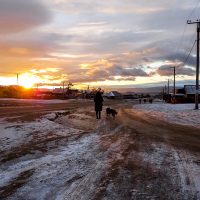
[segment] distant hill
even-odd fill
[[[114,91],[118,91],[122,93],[140,93],[138,94],[142,93],[147,94],[147,93],[150,94],[158,94],[162,92],[163,88],[164,87],[157,87],[141,88],[133,88],[127,87],[129,88],[107,88],[107,90],[112,91],[110,90]],[[170,91],[172,91],[172,87],[170,87]]]
[[[148,87],[144,88],[140,87],[142,88],[126,87],[128,88],[124,87],[118,87],[110,88],[106,88],[106,91],[117,91],[123,93],[130,93],[128,94],[132,93],[143,94],[141,93],[146,94],[159,94],[163,91],[163,87],[162,86],[159,86],[155,87]],[[173,86],[170,86],[169,88],[169,92],[172,93],[173,93]],[[183,87],[176,87],[176,89],[181,88]],[[167,88],[166,89],[167,91]]]
[[[149,88],[120,88],[119,91],[123,93],[144,93],[155,94],[159,94],[163,89],[163,87],[151,87]]]

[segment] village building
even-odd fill
[[[79,92],[77,89],[67,89],[59,88],[55,88],[52,92],[52,96],[56,98],[61,98],[65,99],[72,98],[76,98],[78,96]]]
[[[184,85],[184,87],[179,89],[176,89],[176,94],[174,95],[173,93],[167,94],[165,96],[165,100],[170,103],[194,103],[195,101],[196,90],[196,86],[194,85]],[[200,88],[199,90],[199,103],[200,101]]]
[[[109,99],[122,99],[123,97],[124,96],[120,93],[116,91],[111,91],[109,92],[104,95],[103,96]]]
[[[138,94],[132,92],[128,92],[124,94],[123,95],[123,99],[138,99],[139,95],[138,97]]]
[[[196,87],[195,85],[185,85],[184,88],[185,94],[185,98],[189,101],[194,102],[195,101]],[[200,90],[199,88],[198,94],[199,92],[199,101],[200,99]],[[200,88],[200,86],[198,87]]]

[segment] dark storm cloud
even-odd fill
[[[125,81],[133,81],[137,78],[135,77],[147,77],[149,76],[145,71],[140,68],[125,68],[121,66],[115,66],[115,65],[111,67],[98,67],[85,70],[79,70],[79,77],[74,73],[69,74],[70,80],[77,82],[90,82],[110,80]]]
[[[164,76],[172,76],[173,74],[173,70],[172,65],[163,65],[159,67],[156,71],[159,75]],[[191,68],[187,67],[180,65],[182,66],[177,66],[176,69],[176,74],[178,75],[182,75],[191,76],[195,75],[195,70]]]
[[[137,76],[148,76],[148,74],[140,68],[124,68],[120,66],[113,66],[113,67],[109,69],[110,74],[115,76],[119,76],[128,77],[132,76],[136,77]]]
[[[178,62],[176,61],[183,63],[185,65],[192,66],[190,67],[195,67],[196,63],[196,58],[192,55],[191,55],[181,52],[178,53],[169,55],[167,55],[165,59],[171,61]]]
[[[184,44],[184,40],[182,43],[181,48],[177,48],[178,43],[176,39],[178,38],[170,38],[172,39],[159,40],[155,42],[153,42],[147,45],[146,48],[153,49],[153,51],[145,54],[140,53],[142,54],[136,60],[136,62],[140,62],[146,65],[147,65],[154,62],[167,62],[172,64],[173,65],[177,66],[181,65],[188,66],[192,68],[195,68],[196,64],[196,55],[195,57],[196,52],[196,48],[195,45],[190,53],[190,51],[193,43],[195,39],[194,34],[193,37],[189,36],[185,36],[185,40],[187,40],[187,44]],[[142,52],[142,50],[141,50],[137,52]]]
[[[126,68],[119,66],[115,66],[115,65],[111,67],[106,69],[97,69],[92,73],[93,77],[98,79],[99,77],[103,77],[108,80],[109,79],[116,76],[120,76],[122,78],[130,79],[130,76],[132,80],[136,77],[140,76],[144,76],[147,77],[148,75],[147,73],[140,68]]]
[[[47,8],[42,2],[42,1],[37,0],[31,1],[33,0],[0,0],[0,34],[14,33],[29,29],[46,23],[50,21],[52,17],[50,12]]]

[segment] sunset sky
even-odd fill
[[[195,46],[186,63],[185,62],[187,56],[196,38],[196,25],[186,25],[187,19],[195,20],[200,17],[200,0],[176,0],[172,1],[166,0],[103,0],[99,1],[89,0],[0,0],[0,85],[11,84],[16,84],[16,74],[19,73],[19,84],[23,85],[30,86],[34,83],[39,83],[45,85],[54,85],[59,84],[63,81],[70,81],[77,84],[96,86],[113,86],[136,87],[144,87],[161,85],[166,84],[168,77],[172,83],[173,73],[172,65],[177,67],[177,84],[188,84],[195,83],[195,64],[196,48]]]

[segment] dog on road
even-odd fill
[[[117,111],[114,109],[112,109],[108,107],[107,109],[106,107],[106,114],[108,118],[111,114],[114,119],[117,114]]]

